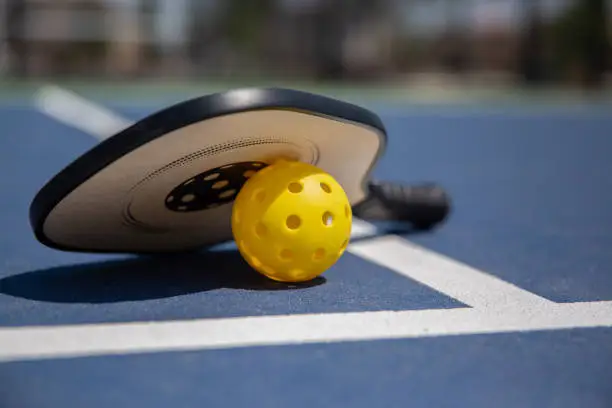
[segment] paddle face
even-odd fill
[[[103,142],[76,160],[51,180],[34,199],[30,211],[31,222],[37,238],[48,247],[71,251],[149,253],[186,251],[220,243],[232,239],[230,220],[234,197],[251,175],[280,158],[303,161],[317,166],[330,173],[344,188],[353,205],[366,198],[369,173],[384,149],[386,142],[385,128],[376,115],[362,108],[326,97],[285,89],[245,89],[202,97],[173,106],[144,119]]]

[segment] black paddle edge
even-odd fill
[[[303,91],[281,88],[243,88],[189,99],[158,111],[101,142],[68,165],[45,184],[35,196],[30,206],[29,219],[36,239],[45,246],[62,251],[90,253],[111,253],[148,254],[160,252],[138,252],[132,251],[87,249],[62,245],[51,240],[44,233],[44,222],[55,206],[75,189],[90,178],[113,162],[134,150],[156,139],[176,130],[204,120],[242,112],[273,109],[284,109],[327,118],[333,120],[348,121],[375,129],[381,140],[380,149],[375,160],[381,157],[387,144],[387,134],[385,126],[379,116],[368,109],[346,102],[332,98]],[[197,247],[183,252],[192,252],[202,247]]]

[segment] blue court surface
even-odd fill
[[[65,253],[44,247],[35,240],[27,220],[30,201],[47,179],[98,142],[94,137],[38,111],[33,104],[3,104],[0,108],[0,184],[3,194],[0,241],[0,408],[128,407],[454,407],[612,407],[612,110],[607,106],[562,106],[522,105],[510,107],[366,105],[382,116],[389,133],[389,148],[374,172],[376,178],[408,182],[437,181],[453,196],[454,208],[449,221],[430,233],[389,235],[383,230],[354,241],[349,252],[320,280],[301,288],[273,284],[253,273],[232,247],[188,255],[153,258]],[[110,106],[132,121],[163,107],[145,103],[141,106]]]

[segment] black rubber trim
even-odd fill
[[[381,156],[387,144],[386,130],[379,116],[371,111],[356,105],[308,92],[279,88],[245,88],[198,97],[179,103],[152,114],[113,136],[106,139],[68,165],[43,186],[31,203],[29,215],[32,228],[37,239],[46,246],[65,251],[97,253],[118,253],[122,251],[88,250],[64,246],[56,243],[46,237],[43,230],[44,221],[55,206],[81,184],[113,162],[145,144],[176,130],[201,121],[225,115],[248,111],[271,109],[285,109],[328,118],[334,120],[348,121],[374,128],[382,139],[377,159]]]

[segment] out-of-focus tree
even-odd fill
[[[28,52],[27,43],[22,37],[25,27],[25,21],[27,9],[26,4],[24,0],[5,0],[6,16],[6,20],[7,26],[5,27],[7,44],[9,53],[9,65],[10,75],[27,77],[28,71],[27,57]]]
[[[605,73],[608,68],[610,48],[608,33],[608,15],[607,4],[605,0],[578,0],[562,15],[554,25],[555,59],[557,68],[566,75],[570,75],[574,79],[587,88],[596,88],[602,85]]]
[[[274,13],[277,2],[274,0],[252,0],[248,1],[240,0],[223,0],[224,7],[221,13],[219,25],[222,33],[229,43],[240,48],[251,49],[256,46],[263,26],[270,15]]]
[[[518,61],[519,77],[524,84],[529,85],[536,85],[544,82],[547,78],[543,59],[544,39],[544,28],[542,18],[541,0],[523,0],[520,7],[523,11],[523,16],[524,28],[520,34],[519,55]]]
[[[446,46],[442,56],[442,63],[445,69],[452,73],[459,74],[464,73],[468,67],[470,58],[468,35],[465,27],[461,22],[464,13],[468,6],[466,0],[444,0],[445,16],[446,26],[443,34],[444,42]]]
[[[391,24],[397,2],[392,0],[327,0],[319,2],[318,10],[312,15],[314,28],[313,33],[315,76],[320,79],[328,80],[345,79],[355,74],[349,65],[347,66],[345,55],[347,37],[351,29],[357,30],[361,27],[382,22]],[[374,37],[373,42],[381,40]]]

